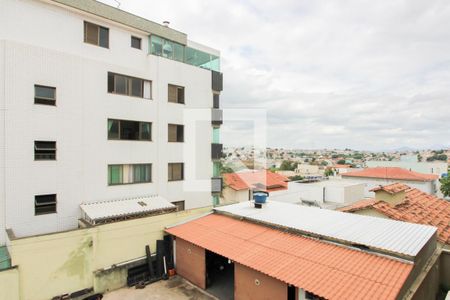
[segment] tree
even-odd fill
[[[333,170],[330,168],[325,170],[324,174],[326,177],[333,176],[334,174]]]
[[[449,197],[450,195],[450,177],[448,176],[440,179],[441,186],[440,189],[443,194],[445,197]]]
[[[347,162],[343,159],[339,160],[338,159],[337,164],[344,164]]]
[[[294,175],[296,176],[292,176],[288,178],[292,181],[296,181],[303,180],[303,177],[299,175]]]
[[[298,164],[288,160],[284,160],[280,166],[280,170],[287,170],[292,171],[296,169],[297,165]]]

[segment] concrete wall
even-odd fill
[[[365,185],[365,189],[364,196],[367,197],[371,197],[371,198],[375,197],[375,193],[369,191],[370,190],[381,185],[387,185],[398,182],[405,184],[411,187],[416,188],[426,193],[431,194],[435,194],[436,186],[435,187],[436,182],[425,182],[415,181],[393,180],[389,179],[367,178],[362,178],[350,177],[342,176],[342,180],[345,180],[349,182],[361,184],[361,183]]]
[[[235,288],[234,295],[236,300],[256,299],[261,300],[287,299],[287,284],[283,282],[252,269],[237,263],[235,263]]]
[[[185,200],[186,209],[211,205],[210,182],[212,175],[211,146],[212,134],[211,123],[206,121],[201,124],[187,123],[187,110],[206,109],[209,113],[212,106],[211,71],[148,54],[149,37],[145,34],[87,14],[72,11],[40,1],[32,0],[0,0],[0,141],[0,246],[5,242],[4,227],[13,229],[18,237],[75,229],[80,215],[79,203],[113,200],[153,194],[158,194],[172,201]],[[151,80],[153,99],[149,100],[107,93],[107,75],[109,71]],[[107,164],[124,164],[129,163],[152,163],[152,183],[107,186]],[[152,122],[152,142],[138,141],[113,141],[107,139],[107,118]],[[110,45],[108,49],[88,44],[83,42],[83,21],[89,21],[109,28]],[[57,193],[57,214],[34,216],[34,195]],[[48,140],[57,142],[57,161],[34,161],[34,140]],[[56,106],[34,105],[34,84],[55,86],[57,95]],[[185,124],[185,143],[167,143],[167,123]],[[185,105],[167,103],[168,83],[185,86]],[[185,162],[185,181],[168,182],[168,162]],[[130,47],[131,35],[142,38],[142,51]],[[196,157],[187,157],[185,148],[187,144],[195,146]],[[195,189],[187,182],[203,179],[204,185]]]
[[[437,294],[439,290],[439,261],[438,259],[431,268],[426,276],[411,299],[413,300],[436,299]]]
[[[19,270],[16,268],[9,269],[0,271],[0,300],[19,300]]]
[[[12,264],[19,266],[20,300],[45,300],[61,294],[74,292],[86,288],[94,287],[97,292],[103,292],[124,286],[126,282],[126,270],[118,268],[111,272],[100,272],[102,269],[131,260],[145,256],[145,245],[150,245],[152,252],[156,252],[156,240],[163,238],[163,229],[168,226],[210,211],[210,207],[205,208],[178,212],[156,216],[102,225],[94,227],[38,236],[17,239],[10,242],[9,250],[12,258]]]
[[[222,193],[221,202],[221,204],[227,204],[240,202],[244,202],[250,200],[249,197],[249,191],[248,189],[242,190],[235,190],[229,187],[225,187]]]
[[[206,270],[205,249],[197,246],[191,243],[177,237],[175,244],[176,244],[176,270],[178,274],[189,281],[202,289],[206,289]]]

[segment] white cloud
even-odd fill
[[[448,118],[450,107],[450,4],[447,0],[412,0],[390,1],[349,0],[339,1],[289,0],[269,1],[246,0],[211,1],[205,0],[177,1],[173,0],[157,1],[120,0],[121,8],[158,22],[169,19],[172,27],[187,33],[190,39],[221,50],[225,85],[221,104],[226,108],[247,107],[267,108],[269,124],[268,141],[270,146],[309,148],[326,147],[350,147],[362,149],[381,149],[406,146],[415,147],[449,144],[450,128]],[[246,137],[241,139],[224,123],[224,143],[245,143]],[[114,1],[104,0],[108,4],[114,5]]]

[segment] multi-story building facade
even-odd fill
[[[216,160],[221,158],[222,145],[219,140],[219,128],[222,122],[219,97],[222,86],[219,52],[188,40],[186,34],[92,0],[0,0],[0,246],[6,243],[5,229],[11,229],[17,238],[78,228],[81,215],[80,204],[126,199],[156,194],[175,204],[180,209],[191,209],[213,205],[221,186]],[[205,120],[192,121],[193,110],[208,116]],[[195,145],[195,159],[187,158],[187,145]],[[199,188],[186,188],[193,181],[204,183]]]

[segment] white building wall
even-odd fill
[[[367,161],[366,164],[368,168],[377,167],[398,167],[412,171],[427,174],[434,174],[440,176],[445,173],[448,173],[448,162],[436,162],[438,161],[430,162],[418,162],[410,161],[404,160],[406,161]]]
[[[4,70],[5,72],[4,63],[4,41],[0,41],[0,246],[5,244],[6,240],[5,233],[6,226],[5,225],[6,220],[5,219],[6,204],[5,199],[5,174],[6,168],[5,153],[6,149],[4,139],[5,141],[5,100],[4,93],[5,89],[4,87],[5,77]],[[2,14],[0,11],[0,26],[2,25],[1,20]]]
[[[379,186],[389,185],[390,184],[399,182],[407,185],[411,187],[416,188],[426,193],[431,194],[435,194],[435,189],[433,182],[424,182],[412,181],[392,180],[388,179],[366,178],[344,177],[341,179],[349,182],[356,183],[364,184],[364,193],[365,197],[369,197],[371,198],[375,197],[375,193],[369,191]]]
[[[171,201],[185,200],[186,209],[211,205],[210,185],[199,191],[185,191],[182,181],[168,183],[167,162],[185,162],[185,180],[201,179],[209,183],[212,176],[211,147],[212,128],[210,124],[196,127],[198,160],[184,161],[183,144],[167,143],[167,123],[184,124],[184,108],[212,108],[211,72],[203,69],[148,54],[148,39],[146,35],[123,27],[35,0],[1,0],[0,25],[0,73],[5,85],[0,85],[0,122],[5,123],[0,130],[0,178],[1,182],[0,205],[6,205],[6,218],[0,214],[1,244],[4,231],[1,227],[3,222],[19,236],[71,229],[77,226],[80,203],[118,199],[157,193]],[[107,75],[109,71],[152,80],[153,99],[149,100],[107,93]],[[108,141],[107,136],[107,118],[112,118],[152,122],[152,142],[136,141]],[[112,186],[107,186],[107,164],[152,163],[152,183]],[[83,20],[110,28],[110,49],[83,43]],[[57,193],[57,214],[34,216],[34,194]],[[57,140],[57,161],[34,161],[34,140]],[[34,105],[34,84],[54,86],[57,92],[56,106]],[[185,105],[167,103],[167,87],[169,83],[185,86]],[[142,38],[142,51],[130,47],[131,34]],[[192,128],[185,128],[185,139],[191,138],[186,135]],[[188,172],[194,166],[196,172]]]

